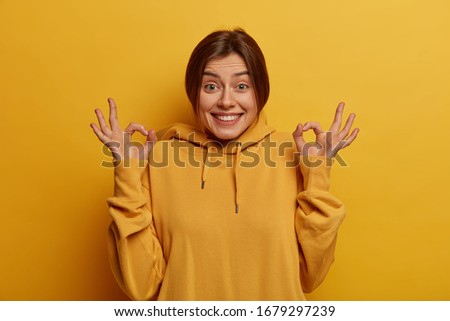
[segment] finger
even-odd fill
[[[300,124],[298,124],[296,129],[293,133],[293,137],[297,146],[298,151],[300,152],[305,144],[306,143],[303,137],[303,131],[304,133],[303,126]]]
[[[103,114],[100,109],[95,109],[95,111],[100,127],[102,131],[105,135],[110,136],[111,134],[111,130],[107,125],[104,117]]]
[[[345,125],[341,132],[339,132],[338,136],[340,139],[344,139],[349,133],[353,124],[356,114],[352,113],[353,114],[350,114],[346,121]]]
[[[319,123],[317,122],[307,122],[303,127],[303,132],[305,132],[311,129],[313,129],[314,132],[316,136],[321,134],[324,132],[321,127]]]
[[[359,128],[355,128],[347,139],[345,139],[345,143],[343,147],[341,148],[344,148],[350,145],[357,137],[359,132]]]
[[[142,135],[147,136],[148,136],[148,132],[142,124],[136,123],[133,122],[132,124],[131,122],[125,130],[125,132],[131,135],[133,135],[136,131],[141,133]]]
[[[102,130],[95,124],[93,123],[91,123],[90,126],[91,127],[98,138],[102,143],[107,143],[105,142],[109,141],[109,137],[103,134]]]
[[[147,152],[148,153],[152,150],[154,145],[157,141],[157,137],[155,132],[153,129],[148,131],[147,140],[146,144]]]
[[[153,142],[154,144],[157,140],[157,137],[155,132],[153,129],[148,131],[147,140],[149,142]]]
[[[337,133],[340,129],[342,121],[342,116],[345,104],[344,102],[340,102],[336,108],[335,117],[332,124],[330,128],[330,131]]]
[[[117,116],[117,108],[115,102],[112,98],[108,98],[108,101],[110,109],[109,122],[112,130],[120,130],[120,127],[119,122]]]

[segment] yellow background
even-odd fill
[[[336,166],[333,172],[333,192],[346,203],[348,214],[340,233],[335,263],[324,283],[307,298],[317,300],[450,300],[450,212],[447,206],[449,198],[450,44],[450,2],[446,0],[401,0],[245,1],[67,0],[20,1],[0,0],[0,77],[1,133],[0,300],[126,300],[113,279],[107,262],[105,240],[109,218],[105,199],[112,194],[112,171],[99,165],[107,158],[88,124],[96,119],[92,110],[97,106],[107,111],[107,96],[116,98],[122,125],[136,120],[156,129],[175,121],[192,122],[192,114],[183,88],[184,70],[191,51],[201,38],[217,28],[241,26],[257,40],[265,53],[271,78],[272,92],[266,108],[271,124],[281,130],[292,132],[297,122],[316,120],[327,126],[331,122],[336,104],[343,99],[347,104],[346,114],[355,111],[361,132],[356,142],[341,153],[349,167]]]

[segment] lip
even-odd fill
[[[243,113],[211,113],[212,118],[213,118],[216,123],[222,126],[230,126],[234,125],[239,122],[243,115]],[[237,118],[229,119],[229,118],[231,117],[235,117]]]

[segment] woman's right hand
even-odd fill
[[[141,124],[131,122],[125,130],[121,129],[117,116],[117,108],[113,99],[112,98],[108,98],[110,112],[109,117],[109,126],[108,126],[100,109],[95,109],[95,111],[98,121],[100,127],[93,123],[90,125],[99,140],[109,148],[113,155],[115,162],[127,159],[147,159],[148,155],[157,139],[156,135],[154,130],[148,130]],[[136,131],[147,137],[146,138],[146,144],[131,141],[132,136]]]

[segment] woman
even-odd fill
[[[98,138],[109,147],[115,156],[115,193],[108,201],[112,218],[109,236],[109,252],[112,269],[119,284],[132,299],[185,300],[302,300],[323,281],[333,261],[337,233],[344,216],[344,206],[329,191],[330,160],[341,149],[349,145],[357,137],[358,129],[350,132],[355,115],[351,114],[341,130],[343,103],[339,104],[330,130],[325,133],[317,122],[299,123],[292,136],[278,132],[268,127],[262,110],[269,96],[269,83],[263,54],[255,41],[241,29],[213,32],[201,41],[193,51],[186,72],[186,90],[195,112],[198,128],[177,123],[156,133],[140,124],[132,123],[123,131],[119,125],[115,103],[109,98],[110,114],[108,126],[100,110],[95,110],[100,126],[91,125]],[[148,137],[146,146],[129,148],[127,141],[136,131]],[[316,136],[316,143],[305,143],[303,133],[312,129]]]

